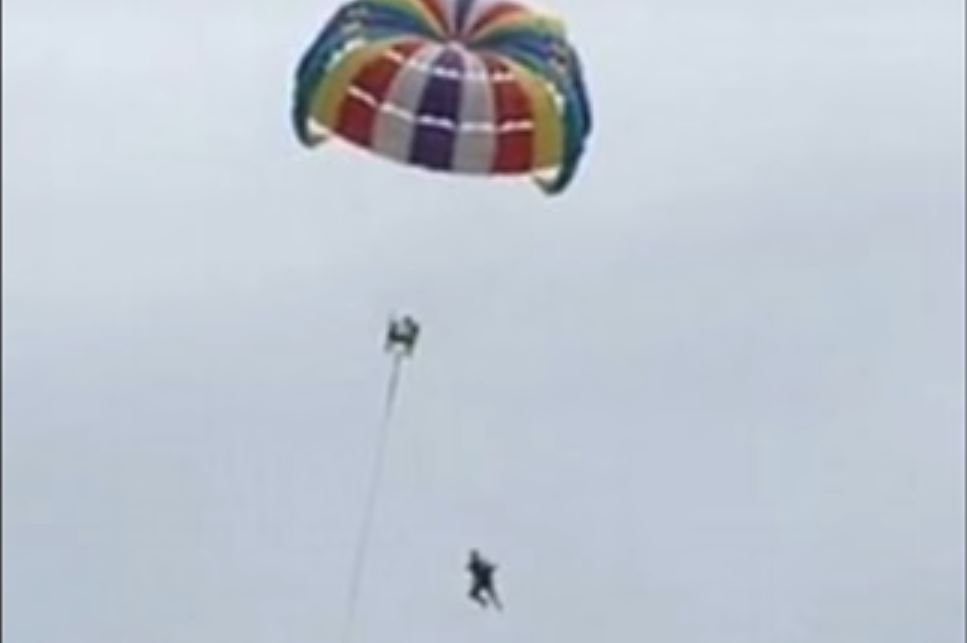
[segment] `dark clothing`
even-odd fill
[[[483,607],[487,607],[492,604],[499,609],[503,609],[496,592],[493,579],[496,566],[476,556],[472,556],[467,568],[473,577],[469,597]]]

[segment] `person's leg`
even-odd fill
[[[489,596],[491,603],[498,608],[496,609],[502,610],[502,605],[497,594],[495,587],[492,585],[487,588],[487,592]]]
[[[483,607],[487,607],[488,605],[481,592],[484,588],[479,583],[475,583],[472,587],[469,593],[469,597]]]

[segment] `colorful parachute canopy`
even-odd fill
[[[333,134],[391,159],[431,169],[476,174],[532,174],[545,191],[552,194],[562,191],[573,177],[591,127],[591,117],[578,56],[565,37],[563,25],[555,19],[532,12],[519,4],[498,0],[357,0],[341,7],[304,56],[298,68],[293,113],[295,129],[302,143],[312,147]]]

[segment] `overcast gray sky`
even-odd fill
[[[405,374],[362,599],[357,642],[961,643],[964,637],[964,6],[959,0],[657,2],[556,0],[585,59],[597,120],[586,161],[568,194],[549,200],[528,183],[445,178],[386,163],[338,144],[308,153],[295,142],[287,121],[293,66],[335,2],[6,0],[3,25],[3,528],[4,640],[10,643],[298,643],[337,640],[388,365],[379,345],[387,312],[412,309],[425,324],[425,340]],[[464,555],[474,545],[497,559],[508,611],[498,617],[465,601]]]

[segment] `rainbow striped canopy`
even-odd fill
[[[356,0],[341,7],[303,57],[297,71],[293,113],[295,129],[302,143],[311,147],[334,135],[388,158],[430,169],[475,174],[530,174],[550,195],[562,191],[573,177],[592,123],[578,56],[566,39],[562,23],[515,3],[498,0]]]

